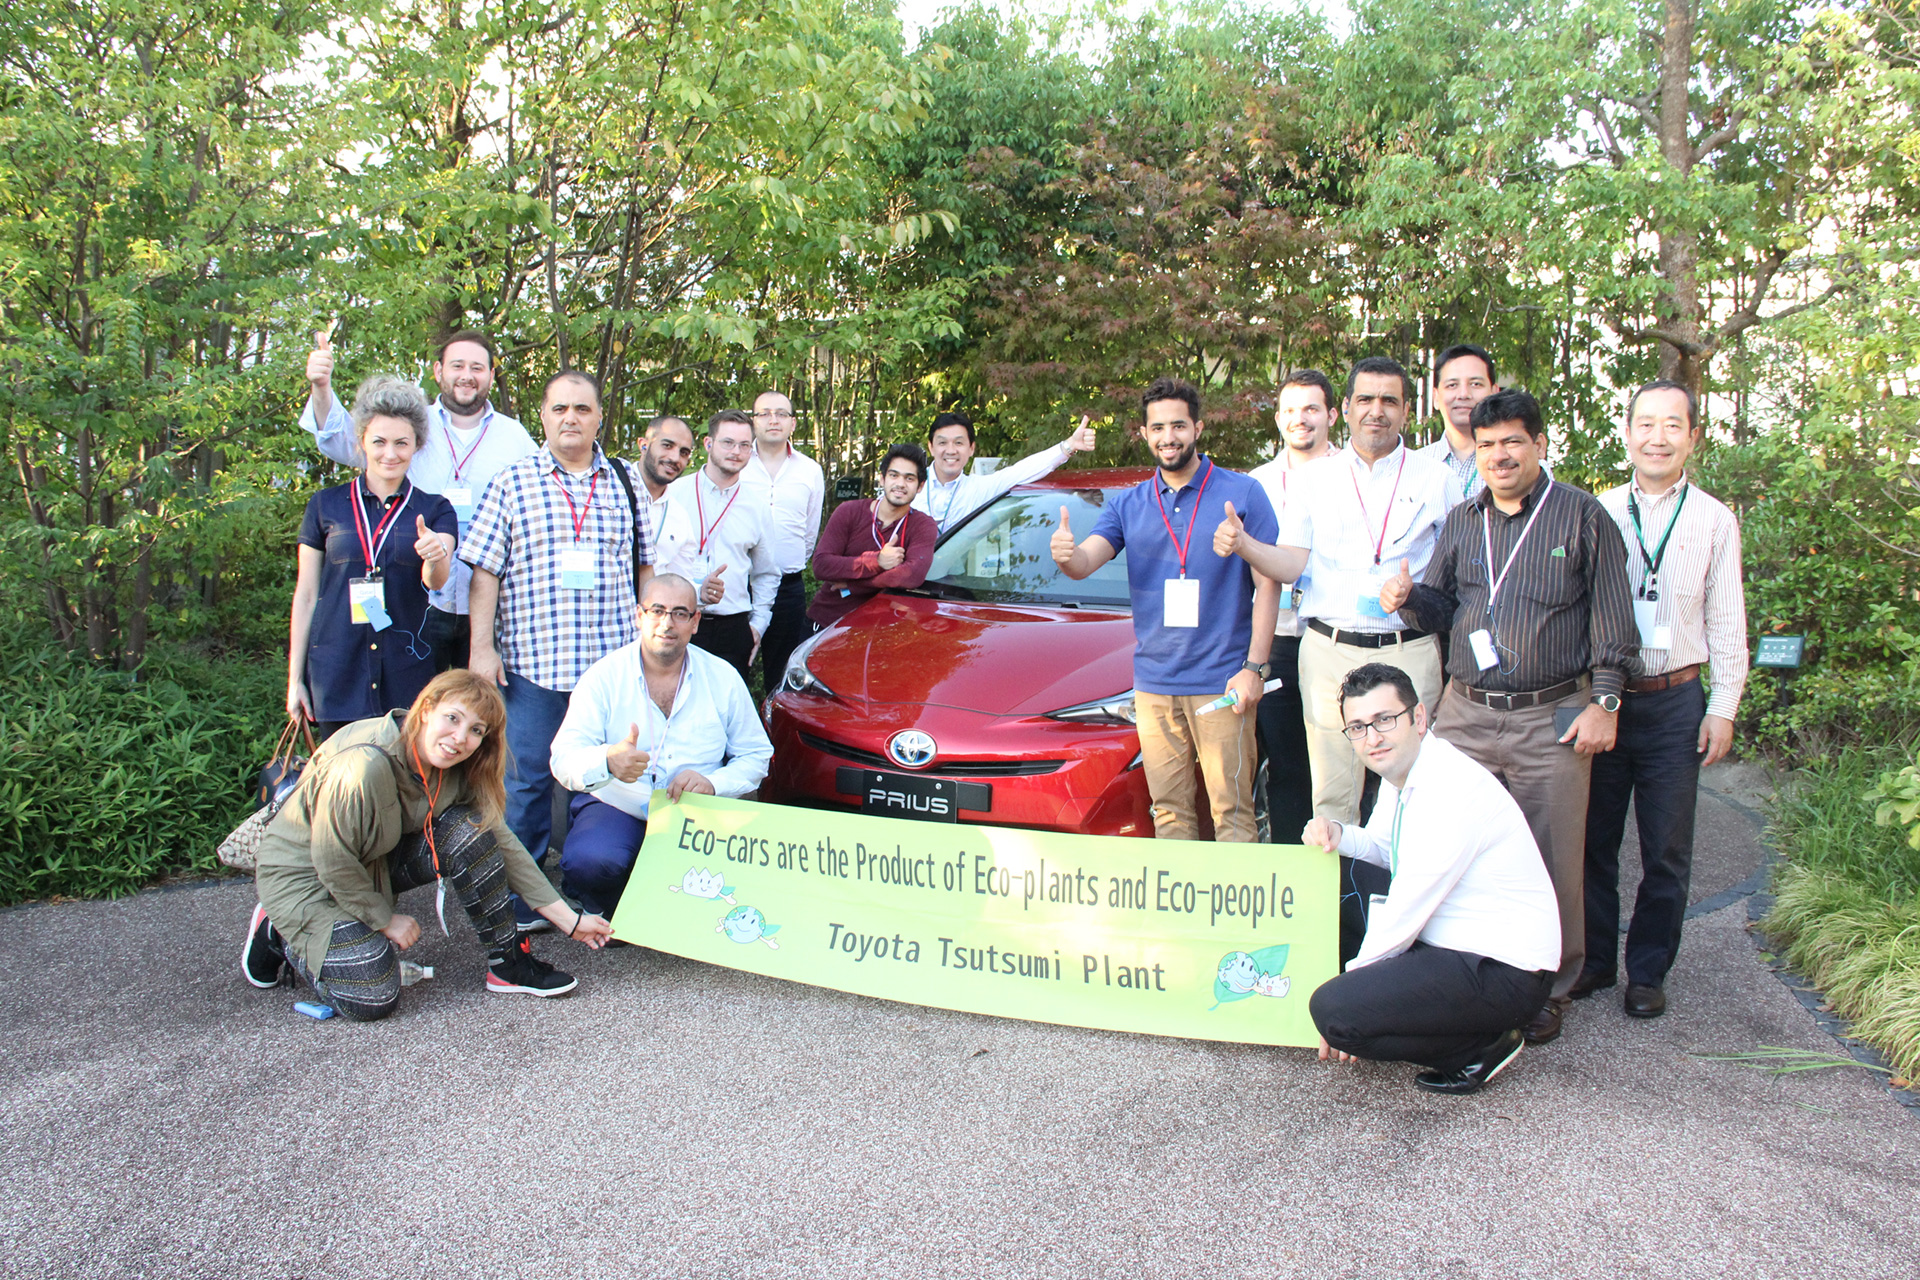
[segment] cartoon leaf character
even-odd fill
[[[683,892],[692,897],[707,900],[723,900],[733,904],[734,886],[725,885],[720,873],[691,866],[678,886],[668,886],[670,892]]]
[[[778,950],[778,943],[774,942],[771,935],[779,931],[780,926],[767,924],[761,912],[750,906],[737,906],[718,923],[715,932],[724,934],[734,943],[747,944],[757,941],[765,943],[770,949]]]
[[[1224,956],[1219,964],[1213,991],[1216,1002],[1209,1011],[1217,1010],[1222,1004],[1240,1001],[1256,994],[1278,998],[1286,995],[1290,989],[1290,979],[1281,976],[1289,951],[1289,944],[1281,944],[1251,952],[1235,951]]]

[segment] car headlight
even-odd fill
[[[802,642],[791,654],[782,677],[781,688],[791,692],[831,698],[837,695],[813,674],[807,664],[807,658],[828,633],[822,631]]]
[[[1136,721],[1134,701],[1135,693],[1131,689],[1119,695],[1060,709],[1047,714],[1049,718],[1078,723],[1113,724],[1135,725]]]

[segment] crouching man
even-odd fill
[[[757,789],[773,757],[771,744],[757,717],[748,690],[731,662],[690,645],[702,617],[693,583],[676,574],[662,573],[647,582],[638,611],[639,639],[602,657],[582,674],[552,746],[553,775],[577,795],[570,806],[570,823],[561,858],[563,892],[609,917],[620,899],[645,834],[650,801],[657,787],[676,800],[686,793],[740,797]]]
[[[1560,959],[1559,913],[1555,893],[1522,811],[1493,775],[1448,742],[1428,733],[1428,714],[1407,674],[1395,666],[1370,662],[1347,675],[1339,695],[1345,733],[1365,765],[1383,778],[1378,801],[1364,828],[1316,817],[1304,830],[1302,841],[1388,870],[1389,889],[1366,905],[1364,936],[1345,972],[1315,990],[1309,1008],[1322,1037],[1320,1058],[1408,1061],[1424,1066],[1414,1083],[1431,1092],[1462,1095],[1478,1090],[1518,1056],[1523,1043],[1522,1029],[1544,1003]]]

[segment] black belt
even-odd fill
[[[1306,621],[1310,628],[1331,638],[1335,643],[1364,648],[1376,649],[1414,641],[1427,637],[1431,633],[1411,629],[1386,633],[1343,631],[1335,628],[1316,618],[1311,618]]]
[[[1493,710],[1508,711],[1525,709],[1557,701],[1582,689],[1588,682],[1586,677],[1577,677],[1557,685],[1534,692],[1510,693],[1485,691],[1463,684],[1457,684],[1468,700]]]

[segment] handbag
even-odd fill
[[[251,873],[257,869],[258,850],[268,825],[297,786],[317,746],[310,724],[303,715],[290,718],[279,738],[269,762],[260,771],[255,795],[256,807],[221,843],[216,850],[218,862]],[[308,755],[296,755],[297,733],[304,733]]]

